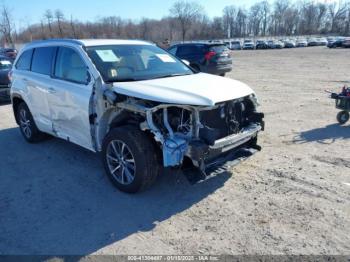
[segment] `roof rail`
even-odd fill
[[[52,39],[42,40],[36,40],[29,43],[28,43],[29,45],[32,44],[44,43],[57,42],[62,42],[74,44],[80,45],[84,45],[83,44],[81,41],[74,39],[62,39],[56,38],[58,39],[53,38]]]

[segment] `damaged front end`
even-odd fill
[[[186,161],[198,169],[202,174],[206,174],[208,170],[216,166],[221,166],[228,162],[235,160],[237,149],[248,149],[261,150],[257,143],[257,136],[260,131],[264,130],[264,115],[256,111],[257,103],[254,95],[249,96],[217,104],[211,107],[170,104],[160,104],[139,99],[131,98],[125,98],[125,100],[115,103],[115,106],[121,110],[126,110],[141,115],[143,120],[140,124],[141,130],[150,132],[161,147],[164,167],[182,167]]]

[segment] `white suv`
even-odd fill
[[[257,145],[257,135],[264,127],[263,114],[256,111],[257,101],[254,93],[246,84],[230,79],[197,72],[175,57],[153,44],[141,41],[117,40],[48,40],[28,44],[21,51],[16,60],[12,73],[11,97],[16,120],[25,139],[30,143],[40,141],[47,134],[67,140],[95,152],[102,152],[103,161],[106,172],[113,183],[122,191],[133,193],[150,186],[157,176],[162,167],[192,167],[203,175],[211,169],[237,158],[237,149],[260,149]]]

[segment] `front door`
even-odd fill
[[[92,90],[93,81],[90,81],[90,78],[87,66],[78,52],[72,48],[64,47],[59,47],[57,53],[53,76],[51,80],[51,84],[48,89],[48,100],[53,131],[57,136],[72,142],[89,149],[93,149],[90,129],[89,112],[89,106]]]

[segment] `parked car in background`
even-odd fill
[[[332,48],[336,48],[343,47],[343,43],[345,39],[345,37],[337,37],[333,38],[330,38],[328,41],[327,47]]]
[[[240,41],[231,41],[231,45],[230,49],[233,50],[240,50],[242,49],[242,45]]]
[[[342,47],[349,48],[350,48],[350,37],[345,37],[347,38],[344,38],[342,45]]]
[[[326,38],[328,42],[333,41],[337,38],[333,36],[330,36]]]
[[[247,40],[249,39],[245,40],[244,41],[243,46],[243,50],[253,50],[255,49],[255,45],[253,41],[251,40]]]
[[[17,50],[13,48],[4,48],[0,49],[0,55],[6,57],[11,61],[13,62],[16,58],[17,54]]]
[[[292,48],[296,47],[296,43],[292,40],[288,39],[284,41],[284,47],[287,48]]]
[[[10,98],[10,71],[12,68],[12,63],[8,58],[4,56],[0,56],[0,99],[3,100],[9,100]]]
[[[316,38],[309,38],[308,41],[308,45],[309,47],[313,46],[317,46],[318,44],[318,40],[317,42]]]
[[[306,39],[297,39],[296,43],[296,47],[307,47],[308,45],[308,43]]]
[[[163,168],[189,168],[204,179],[209,168],[217,169],[243,156],[247,157],[261,148],[258,144],[258,135],[264,128],[264,114],[257,111],[258,102],[254,91],[244,83],[232,79],[196,72],[181,61],[164,50],[149,42],[129,40],[94,40],[49,40],[28,44],[22,49],[13,69],[11,92],[12,103],[15,119],[25,140],[30,143],[39,142],[47,134],[63,139],[100,154],[106,174],[114,185],[121,191],[135,193],[151,186],[162,172]],[[214,53],[223,48],[219,46],[203,46]],[[236,155],[238,149],[243,149],[245,154]]]
[[[226,41],[225,40],[223,44],[229,49],[231,49],[231,43]]]
[[[268,48],[273,49],[280,49],[284,48],[284,43],[280,42],[282,41],[276,40],[270,40],[266,43],[268,44]]]
[[[198,71],[213,74],[224,76],[228,72],[232,71],[233,62],[228,48],[223,44],[197,43],[185,43],[183,44],[178,44],[171,47],[168,50],[171,54],[183,60],[188,61],[191,67]]]
[[[328,42],[326,38],[320,37],[321,38],[316,38],[317,44],[319,46],[327,46]]]
[[[272,40],[268,40],[267,43],[269,49],[274,49],[275,48],[274,41]]]
[[[269,47],[266,41],[261,40],[257,40],[256,43],[256,44],[255,48],[258,49],[268,49]]]

